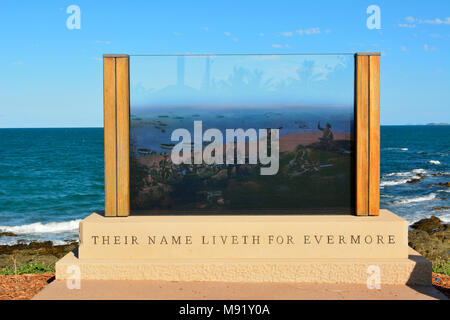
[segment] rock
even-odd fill
[[[409,239],[408,243],[410,247],[417,251],[421,254],[426,258],[430,260],[436,260],[445,259],[445,260],[449,259],[449,244],[443,243],[439,238],[434,236],[430,236],[426,231],[420,230],[413,230],[409,232]]]
[[[1,232],[0,235],[0,237],[13,237],[17,236],[17,235],[11,232]]]
[[[415,223],[411,226],[414,230],[409,231],[409,246],[417,251],[429,260],[448,260],[450,257],[450,231],[449,224],[443,223],[438,217],[433,216],[430,218],[421,220]]]
[[[450,182],[440,182],[440,183],[428,185],[431,186],[441,186],[450,187]]]
[[[434,173],[430,175],[433,176],[437,176],[450,177],[450,174],[449,174],[445,172],[437,172],[439,173]]]
[[[418,177],[407,181],[407,183],[415,183],[419,182],[425,178],[425,176],[419,173],[420,174],[415,175]]]
[[[435,216],[431,216],[433,217],[427,219],[423,219],[411,225],[411,228],[428,232],[432,232],[433,230],[438,229],[442,226],[442,223],[440,219]]]
[[[8,266],[11,267],[16,260],[17,265],[25,265],[31,263],[36,263],[48,266],[54,266],[54,263],[66,254],[76,248],[78,244],[77,242],[73,241],[64,245],[54,246],[51,241],[41,242],[32,242],[28,244],[18,241],[18,243],[14,245],[4,245],[0,246],[0,269]]]
[[[442,206],[444,207],[437,207],[432,209],[432,211],[442,210],[446,210],[450,209],[450,207],[446,206]]]

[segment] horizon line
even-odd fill
[[[5,129],[90,129],[88,128],[97,129],[104,128],[104,126],[50,126],[44,127],[39,126],[41,127],[0,127],[0,130]],[[380,126],[426,126],[431,125],[431,123],[436,124],[438,125],[441,123],[447,123],[445,122],[433,122],[429,123],[423,124],[380,124]]]

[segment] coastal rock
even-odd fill
[[[420,174],[417,174],[415,178],[411,178],[413,179],[407,181],[407,183],[415,183],[419,182],[425,178],[425,176],[419,173]]]
[[[64,245],[59,245],[55,246],[51,241],[39,242],[34,241],[28,244],[23,242],[12,245],[0,245],[0,269],[14,266],[14,262],[18,265],[26,265],[31,263],[35,263],[53,267],[56,261],[60,259],[69,252],[75,249],[79,245],[75,240]]]
[[[449,174],[445,172],[439,172],[435,173],[432,173],[431,176],[437,176],[450,177],[450,174]]]
[[[0,232],[0,237],[13,237],[17,236],[17,235],[11,232]]]
[[[440,219],[435,216],[425,219],[423,219],[411,225],[411,228],[418,230],[422,230],[427,232],[431,232],[436,231],[441,228],[445,226]]]
[[[442,210],[446,210],[450,209],[450,207],[446,206],[442,206],[444,207],[438,207],[431,209],[434,211]]]
[[[417,251],[429,260],[433,260],[441,258],[446,255],[446,251],[445,247],[441,241],[435,237],[431,237],[428,233],[422,230],[413,230],[409,232],[409,246],[413,248],[413,249]]]
[[[432,186],[441,186],[450,187],[450,182],[439,182],[441,183],[432,184],[428,185],[431,187]]]
[[[415,223],[411,226],[414,230],[409,231],[409,246],[417,251],[429,260],[448,260],[450,257],[450,231],[449,224],[443,223],[438,217],[433,216],[430,218],[421,220]]]

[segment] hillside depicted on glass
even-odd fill
[[[130,63],[131,94],[130,147],[131,206],[133,213],[150,214],[350,214],[354,211],[354,156],[353,143],[354,121],[354,57],[349,55],[191,55],[187,56],[131,56]]]

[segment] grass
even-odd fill
[[[440,261],[434,261],[433,264],[433,272],[443,274],[450,276],[450,261],[448,260],[444,260]]]
[[[0,275],[13,275],[32,274],[38,274],[50,272],[54,272],[54,267],[42,265],[37,263],[31,263],[26,265],[18,266],[16,268],[7,266],[7,267],[0,269]]]

